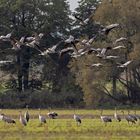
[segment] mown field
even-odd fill
[[[80,116],[82,120],[82,123],[79,127],[74,120],[73,117],[74,110],[54,110],[52,111],[56,111],[59,115],[58,119],[52,120],[48,118],[47,119],[47,123],[42,125],[39,123],[38,116],[38,110],[29,110],[29,111],[31,118],[27,126],[22,126],[19,121],[19,110],[2,110],[1,112],[16,119],[16,123],[15,125],[11,124],[5,124],[4,122],[0,121],[0,140],[44,140],[48,139],[59,140],[86,140],[84,139],[91,140],[95,139],[100,140],[109,140],[116,139],[121,140],[119,139],[128,140],[140,140],[140,125],[138,121],[137,124],[133,125],[128,125],[128,124],[124,118],[120,123],[113,120],[113,122],[109,123],[108,123],[106,127],[105,124],[101,122],[100,117],[100,110],[78,110],[74,111]],[[115,110],[104,110],[104,115],[109,115],[113,117],[114,111]],[[48,110],[41,110],[41,114],[47,116]],[[118,114],[121,114],[121,111],[118,111]],[[140,111],[137,111],[137,114],[140,114]],[[22,110],[23,114],[26,110]],[[133,110],[130,114],[134,114]],[[127,111],[125,111],[125,114],[127,114]]]

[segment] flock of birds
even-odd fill
[[[89,54],[95,54],[96,56],[105,60],[112,60],[120,58],[118,57],[120,56],[111,55],[107,55],[107,52],[110,50],[116,50],[123,49],[127,49],[127,47],[123,45],[117,45],[121,42],[124,44],[124,42],[128,42],[128,40],[126,37],[122,37],[114,41],[112,45],[114,47],[99,48],[95,48],[93,45],[93,44],[97,39],[102,37],[103,36],[107,36],[112,30],[120,27],[120,25],[116,23],[106,26],[100,25],[100,28],[97,33],[93,35],[94,36],[89,39],[78,39],[71,35],[68,37],[64,36],[61,34],[60,33],[58,34],[61,40],[56,44],[51,47],[50,47],[43,51],[42,50],[40,47],[40,40],[43,38],[44,34],[42,33],[38,33],[40,34],[34,33],[32,37],[26,36],[22,37],[18,40],[12,37],[12,33],[10,33],[4,36],[5,35],[0,36],[0,41],[10,41],[12,46],[13,46],[12,49],[17,50],[21,49],[23,45],[36,49],[39,53],[39,55],[44,56],[51,54],[55,54],[55,53],[59,54],[59,57],[61,57],[65,54],[69,54],[72,58],[77,58],[84,55]],[[88,25],[88,24],[91,20],[92,16],[90,16],[86,19],[84,20],[74,15],[75,18],[80,21],[80,25],[83,26]],[[121,68],[125,68],[134,61],[132,60],[130,60],[122,64],[117,63],[118,66],[116,67]],[[96,63],[91,65],[87,65],[85,66],[92,67],[101,67],[105,65],[101,63]],[[9,63],[9,61],[0,61],[0,64],[7,63]],[[77,47],[79,45],[83,48],[78,49]],[[60,46],[64,46],[64,48],[63,49],[59,49],[63,47],[58,47]]]
[[[25,113],[24,112],[24,116],[22,115],[22,111],[18,111],[20,112],[20,116],[19,120],[22,125],[26,126],[30,119],[29,110],[28,111],[28,106],[26,106],[27,109]],[[6,114],[1,113],[0,116],[0,120],[4,121],[6,123],[12,124],[16,124],[16,121],[13,119],[5,115]],[[38,114],[39,121],[41,124],[46,123],[46,116],[41,115],[41,112],[39,107],[39,116]],[[51,112],[47,113],[47,116],[51,119],[57,119],[55,118],[59,115],[55,112]]]
[[[108,122],[112,122],[113,117],[116,121],[121,122],[123,118],[124,119],[129,123],[127,124],[133,123],[131,124],[136,124],[137,120],[138,121],[140,122],[140,115],[136,114],[136,109],[134,114],[130,114],[130,112],[128,109],[128,114],[126,115],[125,116],[124,111],[120,111],[124,114],[120,115],[119,116],[117,110],[115,107],[115,110],[114,117],[107,116],[103,115],[103,110],[101,110],[100,118],[103,123],[105,123],[105,126]],[[19,120],[22,125],[26,126],[30,119],[29,110],[28,111],[28,106],[25,108],[27,108],[26,112],[25,112],[23,117],[22,112],[23,111],[18,111],[20,112],[20,116]],[[2,113],[0,115],[0,120],[4,121],[5,123],[12,124],[16,124],[16,121],[13,119]],[[43,124],[47,123],[47,121],[46,116],[41,115],[40,111],[40,107],[39,110],[38,118],[40,123]],[[73,118],[77,124],[78,127],[82,122],[82,121],[81,117],[74,113]],[[58,115],[56,112],[50,112],[46,114],[48,115],[47,116],[51,119],[57,119]]]
[[[124,114],[122,115],[123,117],[122,119],[121,115],[118,115],[117,110],[115,107],[114,119],[119,122],[121,122],[121,121],[124,117],[125,119],[128,123],[128,125],[131,121],[132,124],[136,124],[137,121],[140,121],[140,115],[136,114],[136,109],[134,114],[130,114],[130,112],[128,109],[128,115],[125,115],[123,109],[121,112]],[[112,118],[111,117],[102,115],[102,111],[103,112],[101,109],[101,116],[100,117],[102,121],[106,124],[109,122],[112,122]]]
[[[40,40],[43,38],[44,34],[42,33],[38,34],[36,33],[31,36],[32,37],[26,36],[22,37],[18,40],[12,37],[12,33],[10,33],[6,35],[1,35],[0,37],[0,41],[7,41],[11,42],[12,48],[12,49],[17,50],[21,49],[23,45],[33,48],[39,51],[39,55],[44,56],[51,54],[55,54],[55,53],[59,54],[59,57],[61,57],[65,54],[69,54],[72,58],[77,58],[82,56],[86,54],[91,54],[93,53],[98,57],[105,60],[112,60],[120,58],[118,57],[120,56],[111,55],[107,55],[107,52],[111,50],[127,49],[127,47],[123,45],[117,45],[121,42],[124,44],[124,42],[128,42],[128,40],[126,37],[122,37],[118,39],[113,42],[113,47],[100,48],[96,48],[92,45],[96,40],[102,36],[106,36],[113,30],[120,27],[120,25],[116,23],[117,24],[113,24],[106,26],[100,25],[100,28],[97,34],[95,34],[89,39],[76,39],[72,34],[68,37],[64,37],[60,36],[61,37],[61,41],[60,41],[56,44],[53,46],[48,48],[44,51],[41,50],[40,45]],[[137,120],[140,120],[140,116],[135,113],[134,115],[133,115],[128,112],[128,115],[125,115],[125,118],[129,124],[131,122],[132,124],[136,123]],[[22,112],[20,112],[20,123],[26,126],[29,121],[30,117],[29,113],[27,108],[23,118]],[[80,21],[80,25],[83,26],[87,25],[91,20],[92,19],[92,15],[88,17],[88,18],[84,20],[76,16],[75,17],[76,19]],[[7,123],[16,123],[15,120],[14,120],[7,116],[3,114],[0,115],[1,120]],[[105,123],[112,122],[112,118],[111,117],[102,115],[103,111],[101,111],[101,115],[100,116],[101,120]],[[130,60],[122,64],[118,64],[117,68],[125,68],[134,61]],[[41,115],[40,110],[39,108],[39,116],[38,116],[40,123],[46,123],[46,117]],[[52,119],[54,119],[59,115],[55,112],[50,112],[49,114],[48,112],[48,117]],[[81,119],[78,115],[74,114],[74,119],[77,123],[78,125],[82,123]],[[105,65],[101,63],[95,63],[91,65],[86,65],[89,67],[101,67]],[[117,114],[117,110],[115,110],[114,119],[120,122],[123,119]],[[0,64],[7,63],[11,62],[12,61],[8,61],[2,60],[4,61],[0,61]],[[64,45],[64,49],[59,49],[59,46],[61,46]],[[78,49],[77,47],[79,45],[83,48]],[[122,113],[124,114],[123,110]]]

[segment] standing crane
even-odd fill
[[[138,121],[139,120],[140,122],[140,115],[136,114],[136,110],[134,110],[134,114]]]
[[[137,117],[134,115],[129,113],[131,112],[128,110],[128,115],[132,117],[136,123],[137,120]]]
[[[76,121],[77,125],[77,126],[81,124],[82,123],[81,119],[78,115],[74,114],[74,120]]]
[[[120,111],[122,112],[124,117],[128,123],[129,125],[130,121],[133,125],[134,124],[136,123],[134,118],[129,114],[129,112],[128,110],[128,115],[125,116],[124,113],[124,111]]]
[[[46,123],[46,117],[41,115],[41,113],[40,115],[41,111],[39,107],[39,120],[41,124],[44,123]]]
[[[73,117],[77,124],[77,126],[81,124],[82,122],[82,121],[80,117],[81,116],[79,116],[75,114],[75,109],[74,112],[74,116]]]
[[[108,122],[112,122],[112,121],[111,117],[107,116],[103,116],[102,113],[103,115],[103,110],[101,110],[101,116],[100,114],[101,121],[105,123],[106,126]]]
[[[28,111],[29,109],[28,110],[29,106],[27,105],[26,104],[26,109],[27,109],[24,115],[24,119],[25,118],[27,122],[29,122],[30,116]]]
[[[115,110],[114,117],[116,121],[120,122],[121,121],[121,117],[117,114],[117,109],[115,107]]]
[[[20,112],[20,123],[25,126],[27,125],[27,121],[26,120],[22,115],[22,111],[18,111]]]

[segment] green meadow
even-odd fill
[[[122,139],[125,140],[139,140],[140,138],[140,126],[139,121],[134,125],[130,124],[129,125],[122,115],[122,120],[121,122],[117,122],[114,120],[106,125],[100,120],[100,110],[76,110],[75,112],[80,116],[82,120],[82,124],[78,126],[73,118],[73,114],[74,112],[73,110],[52,110],[55,111],[59,114],[58,118],[53,120],[48,118],[47,116],[48,110],[41,110],[41,114],[45,116],[46,115],[47,120],[47,124],[40,124],[39,120],[38,119],[38,110],[29,110],[30,116],[31,118],[27,126],[22,126],[19,121],[19,110],[2,110],[2,112],[16,120],[16,124],[7,124],[2,121],[0,121],[0,139],[7,140],[44,140],[48,139],[61,140],[93,140],[93,139],[102,140]],[[104,110],[103,116],[104,115],[110,115],[113,119],[114,110]],[[121,111],[117,111],[119,112],[117,113],[121,115]],[[22,110],[23,114],[26,110]],[[127,115],[127,111],[125,111],[126,116]],[[137,111],[139,115],[140,111]],[[130,112],[133,113],[133,111]]]

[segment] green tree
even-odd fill
[[[118,38],[122,36],[127,37],[128,39],[128,43],[124,43],[123,45],[127,46],[127,48],[125,52],[120,52],[123,56],[120,61],[125,62],[128,60],[134,60],[131,66],[133,66],[125,69],[125,76],[124,80],[121,76],[122,74],[124,75],[123,71],[122,70],[120,74],[119,80],[125,87],[127,90],[128,97],[130,101],[137,103],[140,98],[139,97],[139,93],[138,86],[140,84],[136,84],[132,83],[135,81],[136,82],[137,81],[137,77],[133,74],[131,73],[135,73],[137,68],[139,68],[139,65],[137,65],[137,61],[139,61],[136,54],[137,43],[136,39],[139,34],[140,29],[138,25],[139,21],[140,21],[138,17],[139,17],[139,6],[138,8],[139,2],[136,0],[129,1],[127,0],[123,1],[115,0],[108,2],[107,0],[102,2],[102,4],[96,12],[95,19],[99,21],[104,24],[109,24],[114,22],[120,24],[120,30],[117,32],[110,34],[110,38],[114,39],[113,38],[115,37]],[[125,6],[125,5],[127,1],[127,6]],[[134,67],[133,65],[134,63]],[[121,81],[120,79],[121,77]]]
[[[139,96],[139,60],[138,49],[139,43],[138,38],[140,29],[138,25],[139,23],[139,9],[138,5],[139,1],[135,0],[130,1],[126,0],[123,1],[119,0],[111,0],[113,1],[104,0],[97,9],[93,18],[96,21],[105,26],[115,23],[119,23],[121,28],[111,31],[104,41],[99,38],[96,42],[92,43],[95,48],[104,48],[109,46],[114,47],[113,43],[117,38],[124,37],[128,38],[128,42],[117,44],[119,45],[123,45],[128,48],[124,50],[110,51],[109,50],[108,55],[119,55],[120,59],[108,61],[100,59],[93,55],[84,56],[76,61],[72,61],[70,64],[71,70],[76,75],[76,79],[77,83],[82,89],[84,93],[84,98],[87,106],[94,106],[102,104],[104,98],[104,102],[107,101],[106,98],[107,96],[113,99],[118,102],[126,103],[127,101],[130,102],[138,103],[140,99]],[[133,62],[128,68],[123,69],[119,69],[117,66],[118,63],[124,63],[132,58]],[[96,68],[90,69],[86,67],[87,64],[98,63],[98,62],[102,63],[106,66],[102,68]],[[127,1],[127,7],[125,5]]]
[[[42,51],[49,47],[50,47],[59,41],[59,37],[58,39],[57,36],[52,37],[50,34],[56,35],[58,31],[64,34],[67,34],[70,27],[69,23],[71,21],[69,17],[70,12],[68,2],[65,0],[57,0],[59,1],[51,0],[40,0],[42,1],[36,0],[28,0],[30,1],[17,0],[13,1],[9,0],[3,0],[1,1],[0,2],[0,11],[1,11],[0,15],[3,20],[0,21],[1,29],[1,34],[5,34],[12,31],[12,35],[18,39],[22,36],[29,35],[29,36],[33,34],[35,32],[41,32],[45,33],[45,37],[43,41],[41,43],[41,48],[40,48]],[[37,62],[36,64],[37,66],[39,62],[36,60],[40,58],[36,55],[37,53],[35,50],[31,49],[31,53],[28,54],[28,56],[31,55],[31,63],[33,62]],[[19,61],[19,57],[22,57],[21,53],[18,58]],[[28,70],[30,64],[28,64],[28,68],[25,69]],[[28,72],[28,76],[26,77],[30,77],[29,74],[29,70]],[[10,47],[11,47],[10,44],[6,44]],[[5,50],[6,54],[7,53],[9,52]],[[28,63],[30,63],[29,59],[28,59]],[[19,77],[21,77],[21,74],[19,74]],[[27,82],[28,84],[28,80],[27,78]],[[28,58],[29,58],[30,57],[25,57]],[[50,60],[47,58],[46,58],[46,59]],[[7,16],[4,15],[6,14]],[[4,46],[6,45],[5,43]],[[19,68],[20,70],[20,65]]]
[[[74,33],[78,36],[86,36],[90,38],[94,35],[92,34],[96,34],[98,30],[99,26],[96,22],[97,21],[95,21],[92,19],[92,15],[94,15],[96,10],[98,7],[101,1],[102,0],[81,0],[77,3],[79,3],[78,7],[76,8],[74,13],[73,14],[80,18],[84,20],[88,18],[89,17],[91,17],[91,18],[88,24],[84,26],[82,26],[78,29],[75,30],[76,33]],[[80,22],[78,19],[74,24],[74,26],[79,25],[80,23]],[[78,35],[76,34],[79,33]]]

